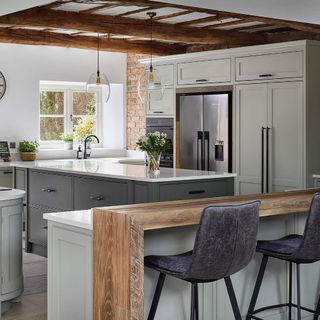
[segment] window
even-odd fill
[[[99,121],[101,98],[101,94],[100,90],[87,92],[85,90],[85,85],[61,83],[55,82],[56,83],[40,82],[40,141],[42,145],[56,145],[62,142],[65,135],[70,134],[75,134],[77,138],[81,141],[81,136],[85,136],[89,134],[95,134],[99,135],[101,127]]]

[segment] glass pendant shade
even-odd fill
[[[110,85],[109,81],[107,77],[104,73],[100,74],[100,38],[98,34],[97,59],[97,71],[91,74],[86,84],[86,91],[88,92],[98,89],[96,88],[101,88],[102,90],[103,98],[105,102],[109,102],[108,101],[110,97],[111,90],[110,89]]]

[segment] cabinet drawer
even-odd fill
[[[169,88],[165,89],[164,93],[161,99],[159,99],[159,93],[158,91],[152,92],[154,91],[149,91],[149,98],[147,112],[148,115],[156,115],[160,116],[167,115],[173,115],[174,111],[174,90],[172,89],[167,89]]]
[[[38,245],[45,246],[47,245],[47,220],[43,219],[43,214],[48,213],[54,212],[54,210],[44,210],[46,209],[30,206],[29,205],[28,224],[28,242],[30,242]]]
[[[72,183],[72,178],[68,176],[61,175],[48,173],[44,173],[35,171],[30,171],[29,181],[30,199],[30,203],[65,210],[73,210]]]
[[[75,210],[92,209],[90,208],[99,207],[126,204],[129,202],[128,197],[128,187],[126,182],[122,182],[108,181],[84,178],[74,178],[75,202]]]
[[[13,174],[12,169],[4,169],[0,170],[0,186],[5,187],[12,188],[13,180]]]
[[[248,57],[242,57],[236,58],[236,81],[254,80],[258,79],[262,80],[267,79],[279,78],[302,77],[303,75],[303,52],[296,51],[294,52],[290,52],[270,54],[250,56]]]
[[[178,64],[178,85],[191,84],[198,84],[220,82],[227,82],[231,81],[231,59],[220,59],[218,60],[200,61],[196,62],[184,63]]]
[[[212,197],[222,196],[233,195],[233,179],[218,179],[214,181],[202,182],[173,183],[169,184],[161,184],[159,188],[160,201],[164,201],[190,199],[194,199]]]

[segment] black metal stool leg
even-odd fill
[[[237,320],[241,320],[242,319],[238,304],[236,298],[232,283],[230,277],[226,277],[224,278],[228,293],[232,307],[235,319]]]
[[[147,320],[153,320],[155,316],[161,294],[166,275],[162,273],[160,273],[157,284],[155,292],[151,306]]]
[[[297,270],[297,319],[300,320],[301,320],[301,301],[300,294],[301,296],[300,281],[300,266],[297,262],[296,266]]]
[[[288,319],[291,320],[292,318],[292,262],[289,262],[289,312],[288,317],[289,315]]]
[[[191,303],[190,318],[191,320],[195,320],[195,285],[193,282],[191,285]]]
[[[320,313],[320,294],[319,296],[317,304],[316,311],[318,313]],[[315,314],[313,318],[313,320],[318,320],[319,319],[319,315],[317,314]]]
[[[194,291],[195,297],[194,295],[195,305],[195,319],[198,320],[199,320],[199,304],[198,289],[198,283],[193,284],[195,285]]]
[[[258,296],[261,286],[265,271],[269,256],[263,255],[258,275],[254,289],[252,297],[250,303],[246,320],[250,320],[252,317],[254,311]]]

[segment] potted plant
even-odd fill
[[[160,173],[160,161],[161,153],[165,152],[169,147],[169,143],[167,139],[167,134],[158,132],[152,132],[154,133],[149,133],[145,136],[142,137],[138,140],[137,145],[139,149],[146,152],[148,164],[148,172],[157,175]]]
[[[64,145],[64,149],[69,150],[73,150],[73,146],[74,136],[73,134],[68,134],[63,137]]]
[[[29,141],[25,140],[19,143],[19,149],[21,160],[26,161],[34,161],[36,158],[36,153],[38,149],[39,145],[40,144],[36,141]]]

